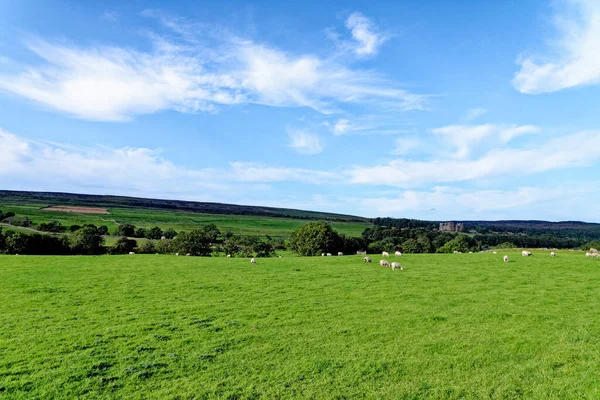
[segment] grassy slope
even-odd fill
[[[526,259],[511,251],[512,262],[504,265],[501,254],[411,255],[401,258],[406,271],[396,272],[373,265],[363,265],[359,257],[261,259],[254,267],[245,259],[216,259],[164,256],[45,257],[0,256],[0,397],[7,398],[258,398],[459,398],[596,398],[600,397],[600,295],[600,261],[585,258],[581,252],[566,252],[553,259],[541,251]]]
[[[206,214],[192,212],[125,208],[110,208],[111,215],[79,214],[39,210],[44,205],[36,204],[15,205],[0,202],[0,210],[7,212],[11,211],[20,216],[28,216],[36,224],[56,219],[66,226],[90,223],[97,225],[107,225],[112,232],[117,225],[111,220],[115,220],[119,223],[132,223],[138,227],[146,227],[159,226],[164,229],[172,228],[178,231],[191,230],[199,226],[214,222],[223,231],[230,230],[236,234],[255,235],[287,236],[297,227],[310,222],[309,220],[258,216]],[[331,226],[339,232],[352,236],[359,236],[364,229],[371,225],[365,222],[331,222]]]

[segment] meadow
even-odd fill
[[[164,229],[171,228],[177,231],[191,231],[207,224],[214,223],[222,232],[229,231],[239,235],[276,236],[287,237],[294,230],[310,221],[304,219],[242,215],[209,214],[185,211],[137,208],[109,208],[110,215],[88,214],[41,210],[49,204],[45,203],[19,204],[0,202],[0,210],[7,212],[11,211],[20,216],[27,216],[36,225],[54,220],[58,221],[64,226],[92,224],[99,226],[106,225],[112,233],[116,227],[118,223],[131,223],[137,227],[146,228],[158,226]],[[332,221],[331,225],[337,232],[347,234],[345,235],[359,237],[364,229],[373,225],[366,222],[352,222]]]
[[[502,263],[502,254],[403,255],[404,272],[362,263],[360,256],[260,259],[252,266],[247,259],[205,258],[146,255],[83,257],[0,256],[0,399],[62,398],[253,399],[259,398],[368,399],[479,398],[598,398],[600,394],[600,260],[585,258],[581,252],[560,252],[556,258],[536,250],[528,259],[510,251],[511,263]]]

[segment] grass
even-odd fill
[[[18,216],[28,216],[35,225],[53,220],[61,222],[64,226],[94,224],[98,226],[105,225],[112,231],[117,227],[116,223],[131,223],[139,227],[150,228],[154,226],[159,226],[164,229],[172,228],[178,231],[189,231],[213,222],[220,230],[225,231],[229,230],[236,234],[266,236],[288,236],[296,228],[311,221],[304,219],[282,218],[258,216],[207,214],[179,211],[125,208],[109,208],[110,215],[82,214],[40,210],[47,205],[33,204],[14,204],[0,203],[0,209],[4,212],[12,211]],[[332,227],[340,233],[356,237],[360,236],[363,230],[372,225],[365,222],[331,222]]]
[[[358,256],[262,259],[252,266],[247,259],[203,258],[164,256],[40,257],[0,256],[0,398],[15,399],[46,398],[154,398],[158,399],[219,398],[408,399],[507,398],[600,398],[600,260],[587,258],[580,252],[560,252],[555,259],[540,250],[526,258],[513,251],[500,254],[407,255],[400,259],[406,270],[393,272],[375,264],[365,265]],[[512,261],[505,264],[500,260],[507,253]]]

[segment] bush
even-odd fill
[[[172,241],[168,239],[164,239],[166,240],[162,240],[156,241],[154,244],[156,254],[157,253],[161,254],[165,254],[172,253],[173,251]]]
[[[512,249],[516,248],[516,245],[514,243],[510,242],[504,242],[497,245],[496,248],[501,249]]]
[[[135,226],[131,224],[122,224],[117,226],[115,233],[116,236],[130,237],[134,236],[135,228]]]
[[[55,220],[54,220],[47,223],[43,223],[39,225],[38,230],[46,232],[57,233],[64,232],[67,228],[63,227],[61,223]]]
[[[161,228],[159,227],[154,227],[147,231],[146,238],[156,240],[160,240],[163,235],[163,232]]]
[[[78,225],[72,225],[69,227],[69,231],[71,232],[75,232],[81,229],[82,227]]]
[[[176,237],[177,233],[176,231],[171,228],[169,228],[165,230],[164,229],[162,237],[163,236],[167,239],[173,239]]]
[[[100,226],[99,228],[98,226],[98,234],[103,235],[108,235],[109,229],[108,231],[108,227],[104,226]]]
[[[156,253],[156,251],[155,244],[153,240],[147,240],[142,243],[138,248],[138,252],[145,254],[152,254]]]
[[[134,231],[133,237],[138,238],[146,238],[147,236],[147,230],[143,228],[139,228]]]
[[[127,254],[135,250],[137,246],[137,241],[126,237],[121,237],[123,238],[118,239],[114,246],[110,250],[110,254]]]

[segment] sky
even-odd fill
[[[371,217],[385,216],[434,220],[473,219],[527,219],[600,221],[600,3],[596,0],[492,0],[373,1],[369,2],[127,1],[86,2],[61,0],[0,0],[0,189],[54,191],[218,202],[326,211]]]

